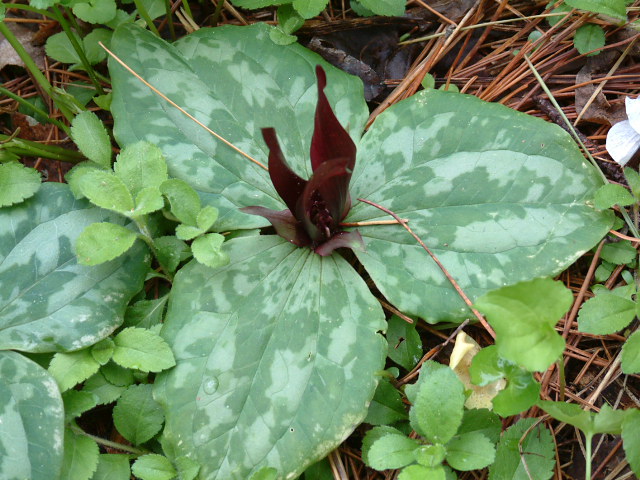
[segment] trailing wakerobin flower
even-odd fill
[[[345,232],[341,229],[340,222],[347,214],[351,206],[351,202],[348,189],[356,158],[356,147],[346,130],[339,123],[324,93],[326,82],[326,75],[322,67],[316,66],[316,73],[318,84],[318,101],[316,109],[314,131],[311,142],[310,155],[313,172],[309,180],[304,180],[289,167],[282,152],[273,128],[262,128],[263,137],[269,149],[268,167],[270,177],[277,192],[289,209],[281,211],[273,210],[258,206],[242,207],[243,212],[265,217],[274,227],[278,235],[300,247],[309,246],[317,253],[323,256],[329,255],[337,248],[364,248],[363,241],[358,231]]]

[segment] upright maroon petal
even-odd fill
[[[262,128],[262,134],[264,139],[269,149],[269,154],[268,167],[271,180],[278,194],[284,201],[291,212],[295,212],[296,205],[307,183],[307,181],[298,176],[288,165],[281,150],[274,128]]]
[[[323,68],[319,64],[316,68],[316,74],[318,82],[318,101],[316,109],[314,131],[311,143],[310,157],[314,172],[320,165],[326,161],[337,158],[349,158],[348,169],[353,170],[355,163],[356,151],[356,147],[349,135],[339,122],[334,113],[324,93],[324,89],[326,85],[326,74]]]

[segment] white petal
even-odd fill
[[[608,152],[613,159],[623,167],[633,156],[640,147],[640,135],[631,125],[629,121],[623,121],[612,126],[607,135],[606,142],[606,147]]]
[[[640,96],[635,99],[631,99],[630,97],[625,97],[625,105],[627,116],[632,128],[637,132],[640,133]]]

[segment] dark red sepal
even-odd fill
[[[318,101],[315,114],[315,119],[314,132],[312,137],[310,154],[313,172],[324,162],[332,159],[341,158],[349,158],[348,169],[353,170],[355,164],[356,154],[356,147],[349,134],[342,126],[335,115],[325,94],[324,89],[326,85],[326,74],[323,68],[319,64],[316,68],[316,74],[318,82]]]
[[[348,232],[344,231],[335,233],[331,238],[314,249],[314,252],[322,256],[329,256],[336,248],[347,248],[365,252],[365,244],[360,234],[357,230]]]
[[[305,188],[307,181],[298,176],[288,165],[281,150],[274,128],[262,128],[262,135],[269,149],[268,169],[271,180],[278,194],[285,203],[291,212],[295,211],[296,205]]]
[[[293,216],[289,210],[278,211],[258,206],[250,206],[239,209],[245,213],[261,216],[267,219],[275,229],[277,234],[297,246],[302,247],[310,245],[312,242],[308,235],[299,221]]]

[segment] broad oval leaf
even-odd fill
[[[316,54],[297,44],[284,47],[276,45],[269,39],[269,27],[263,23],[247,27],[224,26],[215,29],[203,28],[170,45],[149,32],[133,25],[118,27],[112,40],[112,49],[131,68],[197,119],[254,158],[266,165],[268,151],[260,133],[261,127],[274,127],[278,131],[280,144],[290,166],[306,179],[311,173],[309,157],[317,95],[315,67],[319,63],[326,70],[329,88],[326,93],[341,124],[349,130],[355,141],[359,138],[368,115],[361,81],[336,69]],[[254,164],[224,144],[153,92],[111,58],[110,71],[114,90],[111,108],[114,118],[114,135],[122,147],[145,139],[160,146],[167,160],[170,176],[185,180],[198,191],[204,202],[220,209],[219,230],[256,227],[266,225],[264,218],[238,212],[239,207],[256,205],[279,210],[285,208],[272,185],[266,170]]]
[[[162,333],[174,351],[177,367],[158,376],[154,393],[166,412],[165,439],[182,455],[190,456],[202,465],[201,476],[208,479],[247,478],[263,466],[275,467],[283,478],[293,478],[342,442],[365,416],[376,385],[375,373],[383,368],[387,344],[378,332],[385,328],[383,312],[363,281],[346,261],[339,256],[321,257],[306,249],[298,249],[278,236],[239,237],[224,244],[232,261],[226,268],[212,269],[193,262],[182,268],[176,276]]]
[[[602,182],[592,167],[587,164],[571,138],[556,126],[497,104],[489,104],[472,96],[425,90],[385,111],[378,117],[360,143],[351,190],[352,199],[365,198],[383,206],[408,219],[411,228],[435,254],[472,300],[493,289],[537,277],[553,275],[563,270],[604,236],[612,224],[611,211],[597,211],[590,203],[597,188]],[[359,227],[368,250],[356,254],[384,295],[403,312],[420,316],[431,323],[465,319],[468,309],[437,265],[400,225],[381,226]],[[387,215],[371,205],[356,203],[345,220],[349,222],[388,219]]]
[[[13,349],[32,352],[63,351],[76,350],[96,342],[110,334],[123,321],[125,308],[130,298],[141,289],[150,259],[145,246],[138,242],[129,252],[115,260],[94,267],[78,266],[74,249],[76,240],[85,227],[95,222],[108,221],[121,224],[124,218],[92,206],[88,202],[75,200],[67,185],[45,183],[34,197],[19,205],[0,210],[0,349]]]
[[[44,369],[32,361],[17,353],[9,351],[1,351],[0,359],[0,479],[17,479],[48,480],[58,477],[62,466],[64,413],[62,400],[55,381]]]

